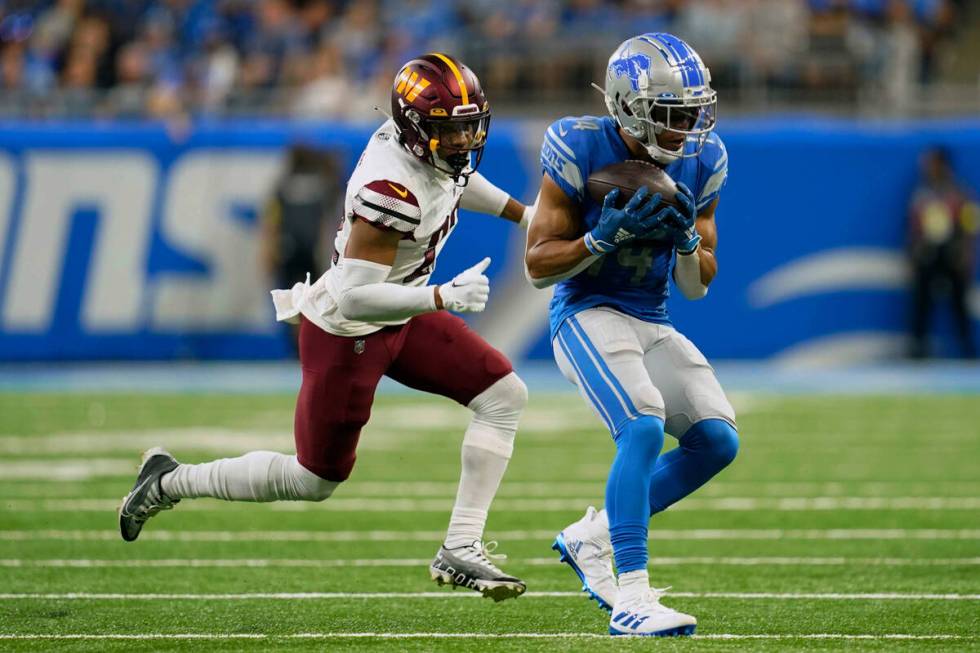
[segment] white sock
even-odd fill
[[[618,574],[618,581],[619,593],[617,598],[617,602],[629,602],[639,598],[649,589],[649,582],[648,571],[645,569],[641,569]]]
[[[462,463],[459,486],[445,541],[446,548],[454,548],[482,540],[488,511],[506,469],[513,450],[513,443],[520,414],[527,401],[527,389],[515,373],[511,373],[498,381],[471,401],[469,406],[475,413],[464,437],[461,456]]]
[[[482,540],[489,507],[495,495],[510,459],[479,447],[464,444],[462,448],[462,468],[458,490],[445,541],[445,547],[452,548],[471,544],[476,540]]]
[[[236,458],[227,458],[201,464],[181,464],[173,471],[162,477],[161,483],[164,494],[173,499],[207,497],[236,501],[264,502],[282,500],[302,500],[321,501],[327,498],[339,484],[319,477],[302,466],[295,457],[268,451],[255,451]]]

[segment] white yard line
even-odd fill
[[[191,559],[172,558],[168,559],[0,559],[0,567],[15,568],[51,567],[56,568],[249,568],[336,568],[359,567],[415,567],[429,564],[430,558],[313,559]],[[649,560],[651,565],[668,566],[694,565],[729,566],[845,566],[849,565],[870,566],[969,566],[980,565],[980,557],[966,558],[858,558],[836,557],[654,557]],[[550,566],[559,564],[558,558],[512,558],[510,562],[517,565],[538,566]]]
[[[101,600],[143,601],[172,600],[227,601],[256,600],[276,600],[399,599],[458,599],[481,598],[478,593],[438,592],[374,592],[350,593],[328,592],[272,593],[187,593],[177,594],[99,593],[81,593],[0,593],[0,600]],[[980,594],[848,593],[811,593],[691,592],[671,592],[669,596],[677,598],[706,598],[756,600],[869,600],[980,601]],[[531,598],[561,598],[582,597],[581,592],[528,592],[521,596]]]
[[[264,450],[293,451],[292,416],[284,412],[281,424],[271,424],[272,428],[196,427],[115,432],[95,429],[42,434],[0,436],[0,455],[36,455],[40,453],[71,453],[89,456],[93,454],[130,452],[134,468],[138,463],[140,450],[156,446],[164,446],[175,453],[194,452],[208,452],[224,454],[260,449]],[[457,406],[425,403],[387,407],[372,417],[361,439],[361,445],[372,449],[376,444],[387,450],[394,442],[400,449],[415,445],[404,435],[415,433],[431,441],[434,431],[458,430],[461,436],[471,419],[471,411]],[[592,419],[585,405],[579,407],[552,409],[531,406],[522,414],[521,425],[529,440],[552,440],[571,430],[580,429],[584,419]]]
[[[980,481],[897,482],[893,481],[803,481],[795,482],[746,480],[742,481],[713,481],[698,491],[699,498],[724,497],[838,497],[847,496],[870,497],[910,496],[915,497],[941,496],[945,497],[974,496],[980,493]],[[12,499],[70,499],[93,492],[92,485],[85,486],[87,475],[100,476],[99,470],[119,469],[126,481],[117,483],[114,476],[98,479],[101,487],[111,484],[122,494],[131,484],[136,467],[135,459],[91,458],[66,462],[60,460],[31,460],[24,468],[17,462],[0,462],[0,495]],[[357,481],[345,485],[335,498],[404,497],[441,497],[450,499],[456,496],[457,482],[453,481]],[[555,498],[592,496],[600,503],[606,480],[597,478],[572,481],[505,481],[497,494],[498,498]],[[4,470],[13,470],[12,478],[5,477]],[[108,498],[115,498],[115,491]]]
[[[6,481],[17,480],[42,480],[50,482],[76,481],[104,477],[117,477],[126,476],[135,477],[136,466],[132,458],[97,458],[72,460],[60,459],[24,459],[13,461],[8,460],[0,462],[0,478]]]
[[[424,632],[402,633],[362,632],[326,632],[320,633],[271,634],[259,633],[148,633],[126,634],[10,634],[0,633],[0,640],[245,640],[308,639],[382,639],[386,640],[419,639],[609,639],[609,634],[591,633],[466,633]],[[744,634],[710,633],[691,637],[698,640],[855,640],[972,641],[980,638],[974,635],[938,634],[903,634],[899,633],[877,634],[810,633],[794,634]]]
[[[769,510],[774,511],[797,511],[936,510],[980,510],[980,497],[786,497],[780,498],[726,497],[722,498],[689,498],[671,507],[671,511],[707,511],[736,512]],[[313,502],[279,502],[264,504],[263,510],[279,512],[382,512],[387,513],[448,512],[452,509],[453,499],[371,498],[345,498],[333,497],[323,505]],[[5,499],[0,502],[0,511],[17,512],[110,512],[118,508],[118,500],[106,499],[71,500],[51,499]],[[500,498],[494,501],[494,510],[498,512],[549,512],[580,511],[595,501],[594,497],[582,498],[534,499]],[[228,504],[211,501],[181,503],[179,510],[184,511],[228,511]]]
[[[790,482],[750,480],[728,481],[711,482],[699,491],[700,497],[774,497],[865,496],[878,497],[901,496],[974,496],[980,492],[980,481],[806,481]],[[9,498],[76,498],[92,491],[79,477],[99,476],[99,470],[117,470],[130,482],[135,476],[137,457],[124,458],[44,459],[0,461],[0,495]],[[391,497],[455,497],[457,481],[378,481],[354,481],[345,485],[340,492],[344,498]],[[599,501],[604,491],[605,478],[570,481],[505,481],[498,492],[497,497],[523,497],[527,498],[595,495]],[[131,482],[119,484],[121,494],[130,486]]]
[[[910,540],[923,541],[946,540],[980,540],[980,529],[651,529],[650,536],[655,541],[683,541],[828,540],[832,541],[873,540]],[[140,541],[193,542],[234,542],[257,541],[288,542],[398,542],[411,541],[440,542],[446,531],[403,530],[309,531],[300,530],[182,531],[150,529],[140,535]],[[117,541],[120,537],[118,530],[0,530],[0,541]],[[502,542],[517,541],[551,541],[555,536],[556,530],[513,530],[509,531],[493,531],[488,534]]]

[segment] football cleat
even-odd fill
[[[613,552],[607,528],[596,519],[597,511],[591,505],[583,518],[567,527],[557,535],[551,548],[560,554],[559,561],[568,564],[582,582],[582,590],[604,610],[610,613],[617,597],[618,587],[612,566]]]
[[[694,617],[677,611],[660,604],[660,600],[668,589],[650,589],[636,599],[617,602],[613,610],[608,631],[613,636],[644,636],[661,637],[688,636],[694,633],[697,621]]]
[[[498,544],[494,541],[486,543],[476,540],[472,544],[450,549],[442,546],[430,566],[430,577],[440,586],[449,584],[454,588],[461,586],[478,591],[486,598],[491,598],[496,602],[510,598],[516,598],[526,591],[526,584],[518,578],[506,574],[496,566],[491,559],[506,559],[504,555],[491,555]]]
[[[180,500],[167,497],[162,490],[161,480],[164,475],[174,470],[179,464],[174,457],[161,448],[156,447],[144,452],[135,485],[129,494],[124,497],[119,508],[119,522],[122,538],[127,542],[136,541],[146,521],[161,511],[170,509]]]

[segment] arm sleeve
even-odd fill
[[[503,212],[510,195],[490,182],[481,174],[477,172],[470,176],[461,198],[461,208],[494,216],[500,216]]]
[[[691,254],[683,255],[678,253],[673,271],[673,275],[675,283],[685,297],[690,300],[702,299],[708,293],[708,288],[702,284],[701,279],[699,255],[700,248],[696,248]]]
[[[392,268],[375,262],[356,259],[346,259],[343,263],[341,290],[338,302],[341,313],[349,319],[364,321],[387,321],[407,318],[420,314],[437,310],[432,286],[412,287],[384,282]]]
[[[354,215],[381,228],[390,229],[405,233],[411,233],[421,222],[421,208],[415,195],[404,185],[388,180],[376,180],[362,186],[353,197],[352,206]]]
[[[550,125],[546,131],[541,150],[540,159],[543,173],[547,175],[572,199],[581,203],[585,197],[585,178],[581,159],[583,154],[575,155],[580,135],[576,134],[576,130],[566,125],[568,119],[562,119]]]

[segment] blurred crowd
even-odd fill
[[[0,115],[47,117],[112,116],[125,118],[270,113],[303,117],[373,119],[372,107],[385,104],[390,83],[400,63],[416,53],[439,50],[455,53],[480,74],[492,100],[506,102],[573,101],[589,93],[588,82],[599,81],[611,48],[627,36],[646,31],[672,30],[694,44],[711,68],[718,88],[731,90],[734,97],[745,90],[822,92],[846,100],[870,88],[899,103],[912,89],[935,80],[941,46],[956,30],[965,7],[953,0],[514,0],[163,0],[0,0]]]

